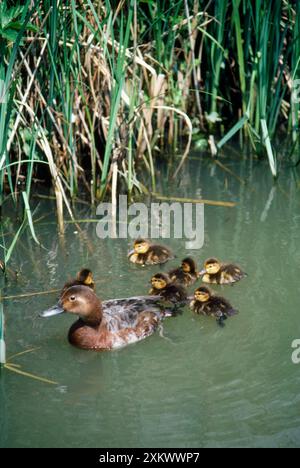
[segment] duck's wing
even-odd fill
[[[242,279],[248,275],[244,272],[244,270],[243,272],[239,266],[232,264],[227,264],[223,266],[222,271],[222,279],[224,284],[229,283],[236,282]]]
[[[191,280],[191,275],[187,274],[189,273],[182,272],[184,271],[180,268],[170,271],[168,274],[172,281],[184,286],[186,286]]]
[[[174,269],[168,272],[168,274],[172,280],[173,275],[174,277],[178,277],[182,272],[183,271],[179,268],[175,268],[177,269]]]
[[[174,255],[171,250],[166,247],[158,245],[152,245],[147,253],[147,257],[145,261],[146,266],[147,265],[154,264],[163,264],[170,260],[175,258]]]
[[[142,306],[146,304],[159,304],[161,300],[161,297],[156,295],[147,295],[143,296],[138,296],[123,298],[111,299],[103,301],[102,302],[103,307],[104,309],[117,307],[132,306],[138,306],[136,305]]]
[[[238,314],[238,310],[233,308],[229,301],[228,301],[224,298],[223,297],[215,296],[212,303],[213,305],[214,315],[219,316],[225,315],[230,317],[231,316]]]
[[[183,286],[178,283],[174,283],[169,285],[166,289],[164,293],[164,297],[168,300],[175,304],[179,304],[179,305],[183,306],[188,303],[187,302],[188,294],[187,296],[187,291],[184,286]]]
[[[109,300],[102,302],[104,316],[108,326],[112,329],[135,327],[141,313],[150,313],[156,316],[160,320],[166,317],[174,315],[171,307],[167,308],[163,303],[163,299],[159,296],[139,296],[135,297]]]

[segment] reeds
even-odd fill
[[[45,176],[46,167],[55,192],[59,230],[64,231],[64,208],[72,218],[71,202],[82,188],[87,192],[92,204],[106,196],[116,203],[117,192],[126,191],[132,197],[136,192],[155,191],[155,172],[156,158],[173,153],[179,147],[183,154],[182,163],[174,171],[177,176],[188,155],[193,131],[194,138],[203,138],[203,132],[214,135],[219,150],[236,134],[248,139],[257,153],[268,158],[273,176],[277,175],[276,153],[273,148],[278,131],[291,132],[293,142],[291,154],[297,164],[299,147],[299,104],[293,97],[293,81],[300,78],[300,3],[295,1],[272,2],[264,0],[216,0],[208,2],[202,0],[154,1],[122,0],[118,1],[86,0],[27,0],[20,3],[2,0],[0,10],[0,204],[8,191],[17,203],[19,196],[18,183],[21,177],[26,179],[26,189],[21,198],[24,206],[24,219],[34,234],[30,202],[33,179]]]
[[[0,366],[6,363],[6,347],[4,333],[4,329],[5,325],[4,323],[4,319],[3,304],[1,299],[0,302]]]

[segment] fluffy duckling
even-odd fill
[[[238,313],[226,299],[220,296],[214,295],[210,289],[206,287],[199,287],[194,294],[194,299],[191,301],[190,306],[191,310],[197,314],[201,315],[210,316],[217,318],[217,322],[222,326],[224,325],[224,321],[229,317],[234,315]]]
[[[68,289],[73,286],[78,286],[82,285],[83,286],[87,286],[93,290],[95,290],[95,285],[92,271],[86,268],[85,268],[83,269],[82,269],[77,273],[76,278],[69,281],[65,283],[61,292],[61,295]]]
[[[162,297],[166,301],[179,306],[185,305],[188,299],[187,292],[185,288],[179,284],[172,282],[171,278],[167,274],[163,273],[158,273],[151,278],[151,283],[152,287],[148,294],[156,296],[157,295]]]
[[[211,258],[205,261],[204,268],[201,272],[200,270],[199,276],[203,276],[202,280],[204,283],[215,284],[232,284],[239,281],[248,275],[240,269],[237,265],[233,264],[222,264],[217,258]]]
[[[161,322],[164,318],[173,315],[173,311],[165,307],[160,303],[161,297],[135,297],[123,299],[118,299],[101,302],[92,289],[87,286],[72,286],[63,293],[57,305],[41,313],[40,316],[46,318],[66,312],[72,314],[79,315],[79,319],[72,325],[69,331],[68,339],[71,344],[82,349],[99,351],[116,349],[141,340],[153,334]]]
[[[169,272],[169,275],[172,281],[183,285],[187,287],[194,284],[198,278],[199,277],[199,273],[197,271],[197,267],[195,261],[191,258],[188,257],[183,260],[181,265],[182,266],[177,269],[175,269]]]
[[[151,244],[151,242],[147,240],[143,239],[139,239],[134,242],[134,248],[128,255],[129,260],[133,263],[141,265],[149,265],[164,264],[169,260],[174,258],[174,256],[170,249],[164,246],[160,245]]]

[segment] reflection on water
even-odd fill
[[[274,185],[268,170],[259,162],[242,163],[235,157],[226,161],[227,167],[235,176],[208,160],[190,161],[178,180],[171,182],[168,168],[163,169],[156,191],[165,195],[236,202],[236,208],[205,207],[205,244],[201,250],[189,252],[201,263],[210,255],[237,262],[248,272],[249,277],[233,287],[215,287],[217,291],[225,295],[240,311],[239,315],[227,321],[225,329],[218,328],[213,320],[193,316],[189,310],[164,324],[165,339],[157,334],[144,341],[115,352],[97,354],[72,348],[67,341],[67,332],[73,318],[66,316],[45,320],[38,319],[38,313],[56,301],[56,294],[5,300],[8,355],[32,348],[40,348],[15,360],[24,370],[59,382],[58,386],[51,386],[8,372],[2,372],[0,380],[0,446],[123,447],[296,446],[300,446],[300,366],[291,364],[292,340],[300,337],[298,272],[300,263],[300,217],[299,176],[289,168],[283,168],[278,182]],[[17,296],[25,292],[57,289],[82,266],[88,266],[95,272],[98,293],[103,299],[141,294],[148,291],[151,272],[159,271],[159,267],[142,269],[127,262],[126,254],[131,244],[130,240],[99,240],[96,235],[96,223],[80,224],[85,234],[81,237],[73,223],[68,225],[65,240],[58,240],[52,202],[40,201],[34,218],[44,217],[36,226],[37,234],[43,245],[43,250],[34,244],[28,232],[24,234],[14,255],[13,268],[22,268],[18,282],[10,278],[5,289],[6,296]],[[175,250],[179,259],[187,254],[184,240],[172,239],[168,244]],[[77,218],[97,218],[83,205],[78,205]],[[177,265],[178,259],[168,264],[167,268]],[[14,228],[7,222],[7,232]]]

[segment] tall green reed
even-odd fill
[[[1,297],[0,299],[0,366],[6,363],[6,348],[4,332],[5,323],[4,322],[4,318],[3,303]],[[2,290],[0,284],[0,294]]]

